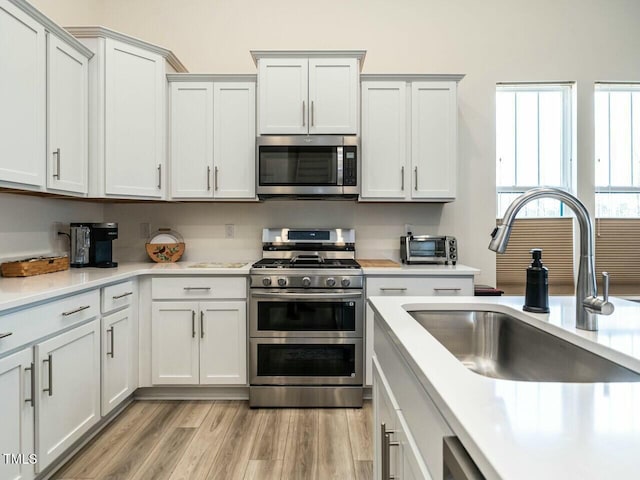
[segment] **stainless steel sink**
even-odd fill
[[[409,311],[408,313],[446,348],[468,369],[483,376],[501,379],[528,381],[555,382],[631,382],[640,381],[639,374],[508,315],[496,312],[474,311]]]

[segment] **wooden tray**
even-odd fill
[[[393,268],[400,268],[401,266],[400,264],[394,261],[387,259],[357,259],[357,262],[363,267],[368,268],[366,267],[378,268],[382,267],[384,268],[388,267]]]
[[[69,269],[69,258],[65,256],[60,256],[56,257],[41,257],[11,262],[7,262],[0,265],[0,270],[3,277],[25,277],[61,271]]]

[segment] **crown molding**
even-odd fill
[[[346,57],[357,58],[359,62],[359,67],[361,71],[366,55],[367,50],[251,50],[250,52],[254,62],[257,66],[258,59],[263,58],[333,58]]]
[[[465,74],[360,74],[360,81],[451,81],[460,82],[465,76]]]
[[[188,73],[187,69],[171,50],[159,46],[129,35],[101,26],[69,26],[64,28],[76,38],[91,38],[100,37],[113,39],[130,45],[148,50],[163,56],[170,65],[178,72],[183,73]]]
[[[216,74],[194,73],[172,73],[167,75],[167,80],[170,82],[214,82],[226,81],[249,82],[257,82],[257,74]]]

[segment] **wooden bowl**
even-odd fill
[[[177,243],[155,244],[146,243],[145,245],[147,253],[150,259],[158,263],[169,263],[176,262],[183,256],[185,249],[185,243]]]

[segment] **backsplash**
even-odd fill
[[[358,258],[387,258],[399,260],[399,237],[405,233],[405,224],[413,224],[415,233],[444,233],[456,235],[455,231],[447,230],[441,223],[441,212],[446,206],[435,204],[368,204],[342,201],[273,201],[259,203],[214,203],[146,204],[119,204],[105,205],[104,215],[105,221],[119,221],[119,238],[114,244],[114,257],[120,261],[142,261],[147,259],[144,247],[145,239],[141,238],[140,223],[149,222],[151,231],[161,227],[172,227],[185,237],[186,251],[183,259],[189,261],[253,261],[261,257],[261,241],[262,229],[266,227],[348,227],[356,229],[356,249]],[[225,225],[234,225],[235,234],[233,239],[225,238]],[[461,246],[462,255],[461,262],[464,262],[464,250]]]

